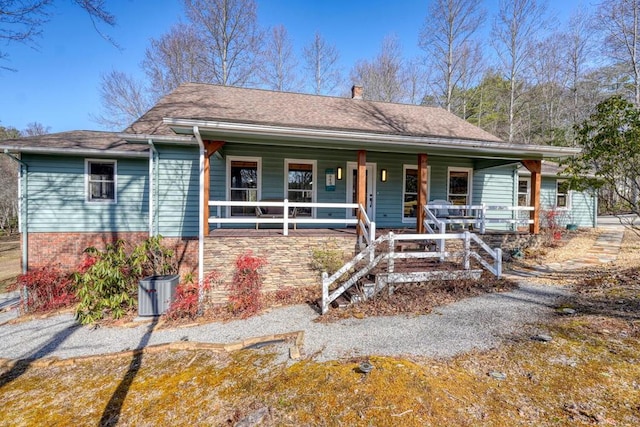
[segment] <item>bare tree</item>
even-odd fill
[[[342,80],[340,69],[338,67],[339,53],[335,45],[329,44],[317,31],[313,39],[308,45],[303,48],[304,67],[308,74],[308,78],[315,94],[331,94],[338,86]]]
[[[442,99],[441,103],[447,110],[451,111],[454,92],[463,73],[460,69],[463,65],[462,47],[470,41],[484,20],[485,13],[481,7],[481,0],[435,0],[430,3],[427,17],[420,35],[419,45],[428,55],[428,61],[436,71],[435,76],[435,83],[439,90],[438,97]]]
[[[151,106],[151,101],[143,84],[132,77],[123,72],[114,70],[101,76],[101,80],[100,95],[103,113],[93,119],[97,122],[110,129],[122,129],[136,120],[146,112]]]
[[[605,54],[617,63],[625,64],[633,81],[633,99],[636,106],[640,106],[640,3],[636,0],[604,0],[599,5],[596,18],[598,26],[604,33]]]
[[[404,67],[400,44],[397,37],[393,36],[388,36],[384,39],[379,53],[373,61],[361,60],[356,63],[351,72],[351,77],[354,82],[357,82],[363,86],[363,99],[388,102],[402,102],[406,97],[406,85],[403,67]]]
[[[209,60],[208,48],[205,40],[200,37],[196,26],[180,23],[173,26],[169,31],[158,39],[151,39],[150,45],[146,50],[142,66],[149,80],[150,89],[155,100],[169,93],[182,83],[191,82],[210,83],[215,81],[213,65]],[[138,104],[137,100],[119,101],[119,103],[134,105]],[[122,95],[130,92],[126,90],[117,92]],[[129,115],[129,109],[123,111],[124,115]],[[108,89],[103,88],[102,92]]]
[[[51,128],[49,126],[45,126],[39,122],[30,122],[24,130],[23,129],[22,135],[29,137],[30,136],[36,136],[45,135],[49,133]]]
[[[414,58],[414,59],[407,61],[403,68],[403,76],[401,80],[404,81],[405,87],[405,101],[412,104],[423,104],[427,92],[428,78],[422,63],[418,58]]]
[[[262,64],[259,70],[260,80],[270,89],[280,91],[292,91],[299,90],[301,86],[296,73],[297,61],[294,55],[292,43],[288,35],[286,28],[282,25],[278,25],[272,29],[271,34],[262,53]]]
[[[0,39],[7,43],[18,42],[34,45],[36,39],[42,35],[42,25],[49,21],[53,13],[52,8],[55,2],[54,0],[23,0],[19,1],[0,1]],[[97,32],[104,38],[115,45],[114,41],[99,28],[100,24],[115,26],[116,18],[104,8],[104,0],[72,0],[76,4],[87,12]],[[0,59],[6,59],[8,55],[0,50]],[[0,67],[6,69],[10,67]]]
[[[454,107],[453,111],[459,116],[465,119],[469,118],[467,110],[469,103],[479,92],[470,90],[478,84],[485,70],[485,65],[483,60],[481,44],[478,42],[471,40],[460,46],[459,74],[456,95],[453,97]]]
[[[260,49],[260,43],[262,35],[257,22],[257,8],[254,0],[184,0],[187,17],[201,35],[203,41],[206,48],[202,53],[210,64],[214,83],[222,85],[237,86],[244,86],[248,84],[256,69],[256,59]]]
[[[568,123],[565,105],[566,91],[568,84],[568,77],[564,61],[567,47],[565,43],[558,43],[562,38],[561,34],[555,33],[534,44],[534,53],[528,58],[526,70],[529,77],[527,91],[524,97],[528,116],[526,121],[527,126],[520,130],[520,134],[526,143],[541,143],[559,145],[566,145],[565,130]]]
[[[523,69],[527,60],[533,52],[533,44],[538,34],[546,25],[545,17],[546,3],[540,3],[536,0],[500,0],[499,10],[494,22],[492,31],[493,43],[508,81],[510,82],[509,119],[509,127],[508,140],[512,143],[515,132],[516,112],[516,103],[520,94],[519,89],[523,86],[520,80]]]
[[[17,174],[18,168],[15,162],[0,152],[0,230],[10,235],[17,221],[18,209],[18,190],[17,192],[18,179]],[[16,128],[0,126],[0,140],[9,139],[13,139],[21,137],[21,133]]]
[[[581,86],[580,84],[588,70],[588,64],[594,53],[594,48],[593,41],[594,33],[592,25],[590,25],[590,18],[584,11],[578,10],[571,16],[568,27],[560,41],[565,47],[565,64],[569,87],[572,97],[572,106],[571,110],[572,126],[576,125],[580,121],[586,119],[589,112],[580,107],[580,103],[581,95],[580,90]]]

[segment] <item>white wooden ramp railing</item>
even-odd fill
[[[471,270],[471,258],[477,260],[480,265],[497,277],[501,277],[502,271],[502,253],[500,248],[491,249],[475,234],[466,231],[462,233],[436,234],[395,234],[391,232],[375,239],[351,260],[330,276],[324,272],[322,276],[322,296],[321,309],[323,314],[328,311],[330,304],[369,273],[376,267],[386,261],[387,271],[376,275],[376,292],[391,283],[419,282],[428,280],[479,277],[479,270]],[[436,258],[440,260],[457,260],[462,259],[462,270],[454,274],[450,271],[395,272],[395,260],[409,258]],[[449,252],[442,250],[436,252],[427,250],[427,241],[443,241],[445,240],[459,240],[463,242],[461,251]],[[412,252],[395,252],[396,243],[407,241],[421,242],[425,250]],[[330,292],[331,287],[348,273],[349,278]],[[472,242],[477,244],[476,248],[472,248]],[[488,255],[491,263],[484,259]],[[480,254],[485,251],[485,257]]]

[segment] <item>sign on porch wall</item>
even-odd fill
[[[326,183],[325,190],[328,191],[335,191],[336,181],[336,179],[335,170],[331,168],[325,170],[326,179]]]

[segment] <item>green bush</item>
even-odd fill
[[[331,275],[341,268],[345,263],[345,255],[343,251],[338,248],[336,242],[328,242],[323,248],[313,249],[312,252],[311,268],[321,273],[326,272]]]
[[[161,237],[154,237],[144,241],[128,253],[126,249],[126,244],[123,240],[119,240],[112,244],[107,245],[103,252],[92,246],[84,250],[87,260],[78,272],[74,273],[73,277],[79,302],[76,311],[76,318],[82,324],[88,324],[93,323],[107,316],[117,319],[122,317],[137,304],[138,281],[145,276],[160,274],[170,274],[176,272],[176,266],[172,259],[173,252],[161,245]]]

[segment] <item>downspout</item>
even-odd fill
[[[22,272],[23,274],[27,272],[28,262],[28,232],[27,199],[26,195],[28,174],[28,167],[25,162],[11,154],[8,149],[4,149],[4,154],[15,161],[20,165],[18,194],[19,200],[19,231],[21,232],[23,241],[22,248]]]
[[[154,238],[158,233],[156,214],[158,209],[158,202],[156,198],[157,193],[156,188],[159,182],[157,177],[158,169],[157,161],[158,157],[158,153],[151,138],[149,138],[148,143],[151,149],[149,153],[149,183],[150,181],[149,190],[149,236]]]
[[[204,220],[204,202],[205,198],[204,191],[204,168],[206,151],[198,126],[193,126],[193,132],[200,148],[199,153],[199,219],[198,248],[198,267],[199,305],[200,307],[204,297],[203,293],[204,267],[204,228],[203,224]]]

